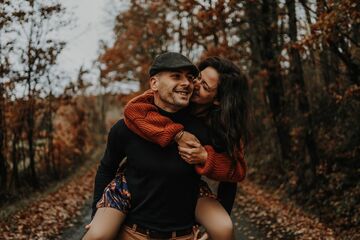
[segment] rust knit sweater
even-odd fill
[[[130,101],[126,106],[124,110],[124,117],[125,123],[129,129],[147,140],[165,147],[172,142],[176,134],[183,130],[184,128],[181,124],[175,123],[170,119],[158,113],[158,109],[154,104],[154,98],[153,93],[149,90]],[[205,148],[208,154],[208,157],[204,165],[195,165],[195,168],[198,174],[206,176],[214,180],[220,181],[239,182],[243,180],[246,174],[247,165],[244,159],[244,155],[243,151],[239,152],[240,157],[234,168],[232,166],[232,162],[228,155],[225,152],[221,153],[216,152],[213,147],[209,145],[204,145]]]

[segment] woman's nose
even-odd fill
[[[199,77],[198,77],[193,80],[194,86],[195,84],[199,85],[201,82],[201,78]]]
[[[200,81],[196,80],[193,82],[194,86],[195,91],[196,90],[200,89]]]

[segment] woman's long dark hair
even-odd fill
[[[218,57],[210,57],[200,62],[199,67],[200,72],[201,71],[208,67],[214,68],[219,74],[219,83],[216,98],[220,104],[219,106],[213,106],[210,110],[208,116],[207,123],[211,130],[212,140],[214,146],[219,146],[226,149],[226,151],[233,161],[234,166],[239,159],[239,152],[243,151],[243,147],[248,144],[250,136],[249,126],[250,112],[250,96],[248,83],[248,79],[234,63],[226,59]]]

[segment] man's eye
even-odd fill
[[[188,81],[193,82],[195,79],[196,78],[192,75],[188,75],[186,76]]]
[[[180,74],[175,74],[171,76],[173,77],[172,78],[176,79],[180,79],[181,78]]]

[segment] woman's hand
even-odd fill
[[[186,131],[183,131],[179,133],[175,136],[175,141],[177,142],[179,146],[185,147],[189,147],[189,145],[191,146],[196,143],[200,143],[196,136]]]
[[[188,163],[191,164],[203,164],[206,162],[208,155],[208,154],[205,148],[198,142],[192,142],[191,144],[187,143],[188,144],[184,147],[179,145],[178,148],[180,156]]]

